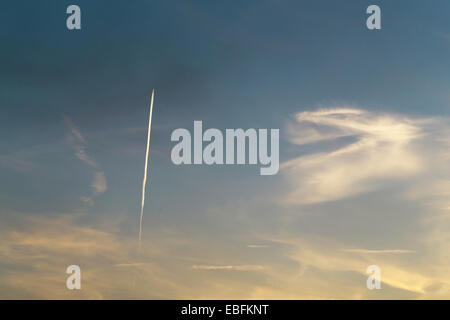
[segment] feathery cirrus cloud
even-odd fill
[[[89,205],[93,205],[94,201],[94,198],[104,193],[107,189],[107,185],[105,175],[100,166],[86,151],[87,142],[79,129],[72,120],[71,118],[66,115],[63,115],[63,118],[66,124],[70,131],[68,137],[69,144],[71,145],[75,152],[75,156],[87,165],[95,170],[95,171],[92,183],[91,182],[92,191],[90,196],[82,196],[80,199]]]
[[[292,204],[311,204],[342,199],[375,190],[388,180],[411,176],[423,170],[424,164],[420,154],[411,145],[415,140],[420,138],[424,133],[419,122],[397,115],[371,112],[352,108],[335,108],[301,112],[297,113],[287,128],[290,142],[299,146],[315,143],[321,143],[346,139],[343,146],[331,151],[323,151],[298,157],[283,163],[281,167],[282,172],[289,182],[290,188],[284,202]]]

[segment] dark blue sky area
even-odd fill
[[[3,47],[0,53],[1,154],[3,158],[3,177],[11,183],[2,186],[4,206],[19,209],[28,205],[17,196],[22,190],[35,197],[29,204],[36,209],[41,202],[43,210],[72,207],[70,200],[76,191],[58,188],[63,181],[72,181],[71,186],[83,185],[83,164],[77,163],[64,141],[67,129],[62,119],[63,115],[69,116],[85,135],[91,152],[104,167],[109,181],[123,181],[130,177],[129,185],[122,184],[117,193],[128,199],[130,212],[137,201],[134,188],[140,178],[143,156],[145,137],[141,132],[122,136],[121,130],[144,127],[151,88],[157,88],[153,150],[160,150],[153,160],[161,163],[161,170],[153,174],[165,181],[175,174],[170,163],[170,134],[173,128],[192,127],[193,120],[204,120],[204,127],[231,128],[244,127],[283,128],[285,122],[293,113],[321,106],[345,105],[415,115],[448,115],[450,99],[450,2],[445,0],[423,1],[135,1],[98,1],[9,1],[3,4],[0,13],[0,39]],[[366,7],[377,3],[382,9],[382,31],[369,31],[366,27]],[[82,14],[82,30],[69,32],[66,27],[66,7],[71,4],[80,5]],[[11,169],[11,159],[41,163],[23,175]],[[54,193],[67,205],[50,204]],[[67,165],[81,173],[67,172]],[[123,196],[130,187],[132,195]],[[111,200],[115,207],[123,205]]]

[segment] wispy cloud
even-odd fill
[[[94,181],[93,179],[92,185],[94,192],[96,195],[104,193],[107,189],[106,179],[104,175],[104,172],[96,172],[94,176]]]
[[[268,248],[269,246],[270,245],[256,244],[248,244],[247,247],[250,248]]]
[[[114,267],[134,267],[146,265],[146,263],[142,263],[143,262],[139,263],[128,263],[114,264]]]
[[[423,163],[420,155],[411,146],[411,142],[420,137],[422,133],[421,129],[417,122],[406,118],[390,114],[370,112],[358,109],[344,108],[338,108],[307,112],[299,112],[289,125],[290,137],[290,142],[297,145],[303,145],[313,142],[317,143],[342,137],[352,137],[351,141],[336,150],[307,155],[296,158],[282,164],[281,171],[290,182],[291,190],[284,199],[285,203],[298,204],[304,204],[330,201],[344,198],[375,190],[387,179],[407,177],[419,172],[423,169]]]
[[[12,169],[24,172],[29,171],[35,168],[36,164],[28,160],[24,159],[23,155],[16,154],[6,155],[0,155],[0,167],[5,168]]]
[[[81,225],[68,215],[62,215],[54,220],[36,216],[31,218],[15,217],[21,221],[18,225],[0,225],[0,263],[3,267],[0,277],[0,298],[16,299],[20,298],[63,299],[95,299],[140,298],[179,299],[188,297],[205,300],[208,296],[231,298],[237,294],[244,297],[254,297],[252,281],[248,279],[248,273],[238,272],[245,271],[262,273],[266,271],[261,265],[219,265],[211,266],[202,262],[215,256],[204,254],[194,259],[202,263],[192,268],[192,257],[196,255],[197,248],[205,248],[204,253],[208,248],[203,240],[187,251],[185,245],[192,238],[176,237],[182,233],[176,230],[168,236],[155,232],[149,235],[150,241],[143,243],[145,249],[141,253],[140,258],[144,262],[136,262],[137,257],[133,254],[135,246],[135,236],[122,236],[113,231],[116,227],[105,226],[101,228]],[[66,267],[73,264],[79,265],[82,272],[82,290],[74,291],[67,290],[64,285]],[[222,272],[211,272],[207,278],[201,270],[226,270],[236,272],[232,279]],[[137,279],[135,287],[131,284]]]
[[[412,250],[394,249],[370,250],[371,249],[369,249],[342,249],[342,251],[354,253],[365,254],[398,254],[413,253],[416,251]]]
[[[312,149],[321,151],[292,160],[300,166],[283,169],[293,174],[280,181],[280,190],[288,192],[281,195],[282,206],[274,205],[267,193],[259,193],[254,209],[248,200],[220,205],[214,204],[215,216],[214,225],[232,232],[223,237],[205,224],[192,226],[156,226],[143,243],[142,260],[134,256],[135,238],[119,231],[122,219],[116,224],[109,218],[106,226],[88,226],[66,219],[40,219],[0,226],[0,263],[6,271],[0,273],[0,298],[74,298],[131,298],[254,299],[449,298],[450,278],[447,271],[450,264],[450,212],[449,121],[443,118],[424,119],[353,109],[313,111],[292,122],[292,143],[309,151],[307,144],[317,144]],[[83,273],[83,290],[75,293],[64,289],[65,269],[69,264],[79,264]],[[342,193],[326,187],[326,183],[314,186],[312,177],[334,178],[333,164],[343,170],[342,179],[350,178]],[[382,290],[367,290],[367,265],[379,265],[382,273]],[[285,201],[289,191],[319,201]],[[303,163],[315,155],[319,160],[318,165]],[[303,136],[298,133],[309,126],[315,132]],[[135,289],[130,285],[135,274],[138,280]],[[98,178],[98,190],[102,190],[102,179]],[[305,182],[315,187],[307,190]],[[266,250],[267,245],[278,250]],[[330,145],[339,148],[330,151]]]
[[[88,165],[97,169],[98,165],[86,152],[86,147],[87,143],[78,127],[74,123],[71,118],[66,115],[63,115],[63,118],[70,131],[68,138],[71,145],[75,152],[75,156]]]
[[[256,271],[265,269],[265,267],[260,265],[193,265],[192,268],[198,270],[225,270],[244,271]]]
[[[302,266],[302,274],[319,270],[325,274],[354,272],[366,277],[366,267],[374,263],[382,268],[382,283],[391,288],[395,288],[402,297],[449,297],[450,279],[446,274],[450,261],[448,257],[450,238],[450,192],[449,141],[450,119],[443,117],[414,117],[390,113],[368,111],[356,108],[333,108],[298,113],[288,125],[289,141],[304,151],[314,150],[308,154],[293,159],[280,166],[289,187],[281,197],[280,203],[290,208],[300,208],[306,212],[319,212],[317,220],[322,226],[335,225],[329,235],[317,232],[317,237],[312,230],[310,215],[307,228],[309,234],[284,236],[284,243],[294,248],[289,256]],[[362,244],[378,245],[381,249],[369,249],[358,247]],[[365,297],[362,288],[358,296]],[[370,198],[365,195],[372,191]]]
[[[82,196],[80,199],[85,203],[89,205],[93,205],[95,197],[100,195],[107,191],[107,186],[106,179],[104,173],[101,169],[101,167],[86,151],[87,142],[80,130],[75,124],[69,116],[63,114],[63,118],[66,124],[70,131],[68,136],[68,140],[70,144],[74,150],[74,155],[83,162],[90,167],[95,169],[94,177],[91,185],[92,187],[92,194],[89,196]]]
[[[301,273],[305,274],[310,270],[316,269],[328,274],[346,272],[355,273],[353,274],[363,276],[363,280],[367,275],[366,270],[368,266],[374,264],[380,266],[382,274],[382,281],[384,285],[404,291],[403,295],[407,293],[423,296],[437,294],[431,287],[440,283],[448,283],[450,279],[446,276],[430,273],[429,270],[417,268],[413,265],[404,264],[397,255],[385,255],[379,254],[356,255],[337,249],[340,244],[332,240],[322,239],[319,241],[316,239],[302,237],[282,240],[280,242],[291,246],[290,258],[296,261],[306,270]],[[361,281],[360,287],[356,286],[354,292],[367,290]],[[340,290],[337,286],[332,290]]]

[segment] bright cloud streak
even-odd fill
[[[413,141],[420,138],[422,133],[420,126],[412,120],[394,115],[369,112],[357,109],[341,108],[311,112],[301,112],[296,115],[294,122],[289,124],[290,140],[293,144],[302,145],[309,143],[317,143],[344,137],[355,139],[337,150],[302,156],[291,160],[281,165],[282,171],[289,181],[292,189],[284,199],[286,203],[297,204],[307,204],[337,200],[377,189],[381,182],[394,178],[408,177],[421,171],[423,167],[421,155],[410,146]]]

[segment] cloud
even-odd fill
[[[380,250],[360,249],[342,249],[342,251],[350,252],[354,253],[367,254],[400,254],[409,253],[413,253],[416,252],[412,250],[396,249],[386,249]]]
[[[117,226],[99,226],[95,227],[79,224],[76,219],[66,215],[51,219],[40,217],[24,217],[19,215],[14,218],[21,221],[11,224],[0,224],[0,263],[2,267],[0,275],[0,298],[7,299],[140,299],[170,299],[193,298],[200,299],[210,297],[232,298],[233,296],[252,297],[254,284],[249,273],[266,272],[261,265],[209,265],[205,263],[216,256],[217,246],[208,253],[209,247],[203,239],[193,243],[192,237],[184,238],[180,229],[169,233],[161,232],[154,232],[146,238],[139,256],[137,254],[135,237],[121,235],[113,231]],[[67,266],[74,264],[80,266],[82,275],[82,290],[66,290],[65,281],[68,276],[65,272]],[[248,271],[244,273],[237,272],[230,278],[227,272],[213,272],[208,276],[198,270],[215,270]],[[228,259],[227,255],[221,252],[220,259]],[[204,254],[198,255],[199,249]],[[191,267],[194,260],[196,267]]]
[[[114,264],[114,267],[129,267],[140,266],[147,265],[144,263],[122,263],[120,264]]]
[[[92,185],[94,192],[96,195],[104,193],[107,189],[106,180],[104,174],[104,172],[96,172],[94,176],[94,181],[93,179]]]
[[[296,145],[302,146],[306,144],[333,141],[337,143],[337,139],[345,137],[348,141],[343,145],[334,150],[305,155],[288,161],[281,165],[281,172],[289,182],[291,189],[283,200],[288,204],[310,204],[337,200],[376,190],[388,180],[409,177],[421,171],[424,166],[421,155],[410,145],[423,135],[420,122],[392,114],[371,112],[359,109],[343,108],[302,112],[297,113],[293,121],[288,124],[289,141]]]
[[[260,265],[193,265],[192,268],[198,270],[224,270],[243,271],[256,271],[265,269],[265,267]]]
[[[293,238],[277,239],[282,243],[291,247],[289,255],[292,260],[296,261],[303,266],[302,277],[310,270],[318,270],[322,273],[349,273],[360,281],[351,289],[354,293],[359,292],[363,295],[368,295],[368,291],[365,287],[365,280],[368,276],[366,270],[369,265],[378,265],[381,270],[381,275],[382,285],[386,291],[386,286],[400,290],[400,296],[405,296],[411,294],[420,297],[439,295],[440,293],[430,288],[436,287],[438,285],[444,283],[450,284],[450,278],[443,274],[435,274],[429,271],[429,267],[419,268],[412,264],[405,264],[401,257],[396,255],[356,255],[351,252],[337,249],[341,244],[329,239],[319,239],[311,237],[301,237],[297,238]],[[335,285],[330,284],[330,292],[324,294],[336,295],[338,293],[332,291],[340,289]],[[444,294],[449,294],[450,290],[446,290]],[[334,281],[339,282],[338,278]]]
[[[250,248],[267,248],[271,246],[267,245],[253,244],[252,244],[248,244],[247,247]]]
[[[92,167],[97,168],[98,164],[87,154],[85,149],[87,144],[84,138],[79,129],[74,123],[67,115],[63,115],[63,118],[66,124],[70,129],[69,142],[73,148],[75,152],[75,156],[86,164]]]
[[[4,298],[52,298],[71,299],[78,298],[98,299],[104,297],[103,291],[107,290],[109,281],[105,280],[102,270],[105,264],[125,259],[120,241],[112,234],[87,226],[77,226],[68,216],[62,216],[56,219],[50,219],[35,217],[24,218],[20,223],[21,227],[12,225],[3,226],[0,238],[0,262],[4,267],[0,279],[3,289],[0,290],[0,296]],[[69,290],[65,289],[65,269],[71,264],[80,265],[82,272],[82,278],[85,284],[92,282],[92,285],[85,285],[81,291],[69,293]]]
[[[107,189],[107,185],[105,176],[103,171],[101,171],[101,167],[92,157],[87,154],[86,150],[87,142],[80,130],[74,123],[71,118],[66,115],[63,115],[63,118],[70,131],[68,138],[70,144],[74,150],[75,156],[88,166],[94,168],[96,171],[91,185],[93,190],[91,196],[85,196],[79,197],[83,202],[90,206],[94,205],[94,198],[104,193]]]
[[[25,172],[30,171],[36,167],[36,164],[30,161],[23,159],[21,155],[20,155],[16,153],[15,154],[9,155],[0,155],[0,167],[3,168],[10,168],[18,171]]]
[[[450,119],[445,117],[413,117],[390,113],[368,111],[355,108],[336,108],[299,112],[287,125],[289,141],[304,154],[282,164],[281,171],[287,186],[278,201],[286,208],[304,213],[299,219],[305,231],[290,235],[287,227],[280,232],[280,242],[293,248],[288,256],[302,267],[300,275],[314,273],[326,276],[333,274],[358,274],[364,280],[367,265],[376,264],[382,269],[382,283],[392,291],[388,295],[384,290],[382,296],[422,298],[449,298],[450,278],[446,275],[450,260],[447,254],[450,250],[450,166]],[[350,289],[360,298],[369,296],[362,286]],[[366,249],[360,245],[378,246],[386,249]],[[329,296],[334,298],[340,295],[335,292]],[[317,215],[307,215],[313,212]]]
[[[292,174],[280,179],[281,201],[273,203],[268,193],[259,192],[256,198],[228,202],[222,205],[215,204],[204,213],[209,219],[167,223],[162,227],[156,222],[143,243],[141,256],[137,255],[135,234],[125,229],[123,213],[103,213],[108,219],[100,219],[91,225],[85,225],[93,217],[81,216],[80,221],[65,216],[49,219],[36,215],[18,223],[9,223],[24,216],[13,213],[0,226],[0,298],[114,299],[118,298],[173,299],[372,299],[446,298],[450,296],[450,278],[447,271],[450,264],[450,212],[449,121],[445,118],[419,119],[398,115],[343,108],[304,113],[300,119],[293,119],[290,138],[296,148],[311,152],[294,160],[300,169],[285,168]],[[349,171],[350,182],[342,193],[333,194],[325,184],[307,191],[302,179],[320,176],[321,171],[333,173],[333,160],[336,166]],[[82,269],[82,291],[76,292],[65,290],[65,267],[77,263]],[[374,264],[381,268],[382,290],[367,290],[367,267]],[[303,190],[310,200],[320,191],[321,201],[286,201],[287,195]],[[316,155],[320,161],[303,168],[304,160]],[[400,159],[415,160],[415,165],[403,161],[397,173],[393,171]],[[369,169],[363,174],[353,175],[361,166]],[[370,168],[374,158],[381,168]],[[299,133],[304,129],[310,132],[304,136]]]

